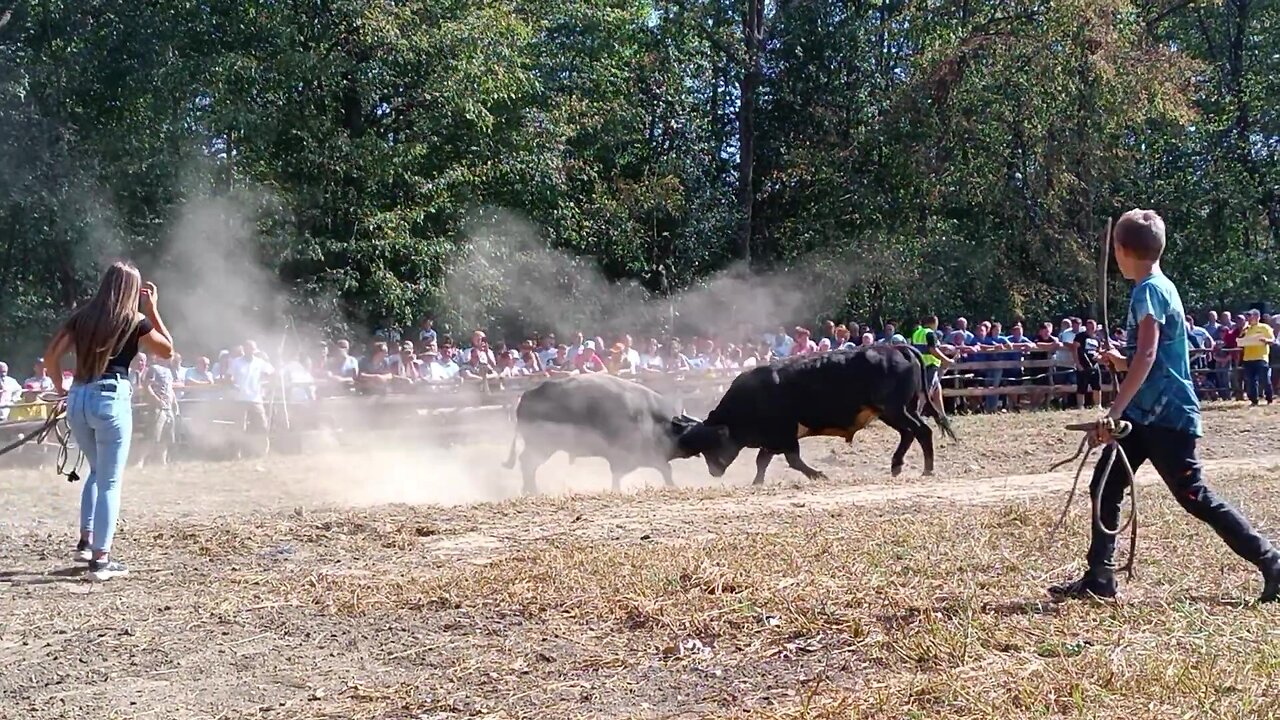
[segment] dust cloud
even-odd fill
[[[149,278],[157,284],[161,300],[160,311],[179,345],[216,360],[218,351],[251,339],[274,356],[283,335],[287,290],[262,260],[257,227],[259,219],[244,196],[196,196],[176,208],[164,250]],[[184,353],[184,361],[194,361],[194,355]]]
[[[731,332],[759,333],[837,302],[857,274],[854,263],[833,255],[801,260],[780,272],[761,274],[734,266],[671,298],[653,297],[640,284],[610,282],[593,259],[548,249],[538,228],[511,211],[484,211],[467,224],[461,254],[445,281],[447,297],[467,326],[452,331],[463,342],[471,327],[485,327],[488,318],[500,317],[566,338],[578,330],[590,335],[652,332],[668,323],[673,310],[683,331],[724,336]],[[509,499],[521,494],[520,470],[502,468],[514,428],[510,408],[496,406],[471,412],[464,421],[424,417],[430,396],[402,395],[297,402],[277,376],[267,383],[273,421],[285,413],[294,432],[275,438],[268,458],[226,462],[228,472],[246,472],[283,492],[341,506],[366,506],[393,503],[449,505]],[[271,206],[269,199],[244,190],[235,195],[197,195],[175,210],[162,255],[143,272],[160,286],[161,308],[186,365],[253,338],[278,369],[326,335],[322,328],[290,324],[290,289],[281,283],[268,260],[259,208]],[[562,452],[544,463],[536,476],[540,493],[595,492],[610,488],[608,464],[597,458],[568,459]],[[230,403],[212,403],[188,417],[206,448],[233,449],[242,438],[243,408]],[[672,462],[678,486],[720,485],[729,479],[711,480],[700,457]],[[642,468],[623,478],[623,491],[663,485],[659,472]],[[195,425],[199,413],[207,424]]]
[[[550,248],[538,228],[515,212],[491,210],[476,215],[465,227],[466,245],[446,280],[447,292],[467,329],[487,327],[489,319],[515,321],[526,329],[555,332],[562,342],[575,332],[606,337],[619,333],[651,334],[674,323],[675,331],[739,339],[741,330],[756,335],[793,320],[812,321],[817,309],[838,306],[851,284],[865,277],[868,259],[833,251],[805,256],[776,271],[756,272],[739,263],[669,297],[654,296],[634,281],[614,282],[607,279],[593,259]]]

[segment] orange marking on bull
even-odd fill
[[[879,411],[872,408],[864,408],[856,415],[853,426],[845,428],[827,428],[816,431],[802,424],[798,424],[797,438],[827,436],[841,438],[851,444],[855,434],[879,417]]]

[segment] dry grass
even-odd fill
[[[1272,717],[1280,688],[1280,608],[1251,606],[1260,578],[1154,485],[1144,486],[1139,576],[1116,602],[1048,604],[1043,586],[1079,572],[1087,520],[1082,503],[1052,547],[1044,545],[1063,494],[972,505],[961,500],[808,504],[787,488],[772,488],[770,504],[750,489],[550,498],[451,509],[392,507],[355,512],[272,512],[208,522],[148,523],[127,529],[127,553],[147,562],[134,579],[90,590],[77,583],[0,585],[0,717],[67,718],[87,712],[117,717],[408,718],[712,717],[775,718]],[[1257,469],[1218,472],[1211,481],[1271,535],[1280,527],[1280,474],[1264,462]],[[7,564],[52,556],[50,536],[19,533],[3,554]],[[1022,418],[986,420],[992,438]]]

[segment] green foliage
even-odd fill
[[[0,293],[7,317],[0,343],[29,349],[92,284],[99,263],[117,252],[160,264],[174,239],[168,230],[174,210],[193,196],[226,192],[254,198],[260,258],[291,290],[297,311],[319,320],[410,324],[424,312],[518,328],[534,320],[505,304],[503,278],[481,285],[467,312],[448,285],[449,273],[467,259],[474,219],[487,208],[514,210],[538,228],[538,243],[597,267],[610,280],[635,280],[642,295],[694,288],[741,256],[740,223],[748,217],[752,266],[762,270],[791,266],[816,253],[850,263],[844,307],[813,307],[880,322],[929,311],[1003,317],[1089,310],[1098,238],[1107,218],[1138,204],[1162,211],[1172,232],[1167,269],[1181,280],[1189,305],[1232,305],[1277,295],[1280,279],[1273,262],[1280,232],[1280,4],[1237,0],[1222,3],[1130,0],[877,2],[710,0],[429,0],[336,2],[32,0],[14,7],[0,34],[0,217],[4,217]],[[738,191],[741,147],[753,148],[749,195]],[[759,5],[761,22],[746,36],[741,19]],[[749,86],[750,122],[739,112]]]

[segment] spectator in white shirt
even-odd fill
[[[183,383],[187,386],[205,386],[212,385],[215,380],[213,372],[211,370],[209,357],[202,356],[197,359],[195,367],[186,369],[183,378]]]
[[[662,346],[657,339],[652,337],[647,340],[646,344],[645,351],[639,355],[639,361],[637,364],[639,371],[645,373],[659,373],[664,371],[666,365],[665,360],[660,353]]]
[[[737,347],[731,347],[723,363],[724,369],[736,370],[742,368],[743,358],[743,354],[741,349]]]
[[[633,348],[633,339],[631,335],[625,334],[619,339],[624,348],[623,353],[627,364],[633,369],[639,368],[640,364],[640,353]]]
[[[578,332],[573,335],[573,341],[567,346],[567,358],[570,363],[575,362],[577,355],[584,349],[584,336],[582,332]]]
[[[145,353],[140,352],[135,357],[130,366],[129,380],[131,385],[136,388],[140,387],[146,371],[148,363],[148,359]]]
[[[554,333],[550,333],[541,337],[536,352],[542,367],[545,368],[556,355],[557,350],[556,337]]]
[[[513,366],[514,374],[523,375],[529,375],[538,374],[543,372],[543,366],[542,362],[534,350],[533,342],[526,340],[521,343],[519,352]]]
[[[478,351],[480,364],[492,368],[497,365],[497,358],[491,348],[486,333],[478,329],[473,332],[471,340],[471,347],[466,350],[465,355],[467,359],[467,364],[471,364],[471,357],[474,351]]]
[[[459,378],[460,368],[450,355],[438,351],[433,347],[428,347],[423,352],[425,363],[422,371],[427,382],[434,383],[454,382]]]
[[[304,352],[298,355],[296,359],[288,363],[282,370],[282,378],[287,390],[289,402],[307,402],[314,401],[317,396],[315,377],[313,373],[316,363],[310,355]]]
[[[13,378],[9,374],[9,369],[6,363],[0,362],[0,421],[8,420],[10,412],[10,407],[21,400],[22,386]]]
[[[230,368],[231,380],[235,390],[235,398],[243,407],[243,422],[246,433],[246,441],[238,450],[238,455],[243,456],[246,447],[257,456],[265,455],[269,451],[268,420],[264,402],[264,378],[274,374],[275,370],[265,358],[265,354],[257,351],[256,344],[249,340],[245,345],[246,354],[233,360]]]
[[[359,375],[359,361],[349,353],[349,342],[345,339],[339,339],[336,344],[336,351],[330,359],[329,366],[325,368],[328,378],[343,385],[349,386],[354,384]]]
[[[230,372],[230,365],[233,359],[229,350],[224,349],[219,352],[218,359],[214,366],[213,375],[216,382],[230,382],[231,377]]]

